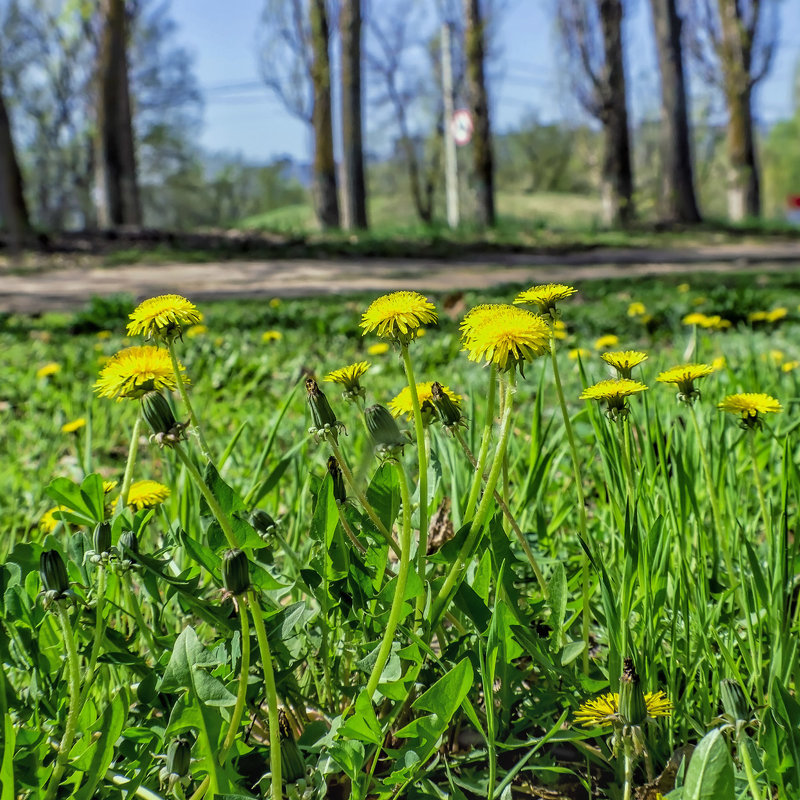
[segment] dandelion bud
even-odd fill
[[[150,426],[154,434],[165,434],[172,430],[177,422],[170,406],[165,397],[159,391],[150,391],[143,395],[141,399],[142,414]]]
[[[101,522],[95,527],[93,535],[93,546],[95,553],[100,554],[107,553],[111,547],[111,525],[107,522]]]
[[[311,412],[313,425],[311,431],[319,435],[331,431],[334,441],[338,441],[338,428],[342,425],[338,421],[325,395],[320,389],[316,381],[312,377],[307,377],[305,383],[308,401]]]
[[[249,561],[245,553],[238,549],[225,550],[222,561],[222,581],[226,591],[235,596],[243,594],[250,588]]]
[[[333,494],[337,503],[341,505],[346,501],[347,496],[341,469],[335,457],[331,455],[327,462],[327,468],[333,483]]]
[[[738,682],[728,679],[723,679],[720,684],[720,692],[722,704],[726,715],[736,722],[748,721],[752,715],[745,695]]]
[[[631,658],[625,658],[623,664],[623,672],[620,680],[619,713],[625,724],[634,726],[643,724],[648,715],[645,697],[641,687],[640,680]]]
[[[284,711],[279,709],[279,726],[281,746],[281,762],[283,779],[288,783],[293,783],[305,775],[305,765],[303,757],[296,742],[287,717]]]
[[[431,386],[431,396],[432,402],[444,426],[450,428],[462,423],[463,417],[459,407],[448,395],[444,390],[441,384],[434,382]]]
[[[407,443],[407,439],[403,437],[394,418],[386,408],[378,403],[365,409],[365,415],[366,427],[376,449],[386,451],[401,447]]]
[[[45,591],[57,597],[61,596],[67,592],[69,588],[69,582],[65,564],[59,552],[55,550],[42,551],[40,558],[40,576],[42,585]]]
[[[172,741],[168,749],[167,758],[167,768],[170,774],[176,775],[179,777],[183,777],[188,774],[191,758],[191,745],[185,738],[179,738]]]
[[[121,557],[128,553],[139,554],[139,543],[136,534],[132,531],[124,531],[120,536],[118,542],[118,547]]]
[[[249,516],[249,523],[261,538],[269,537],[274,531],[277,526],[275,520],[265,511],[261,509],[254,509]]]

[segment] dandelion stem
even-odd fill
[[[425,587],[425,575],[428,532],[428,481],[427,456],[425,432],[413,368],[407,343],[401,343],[401,352],[410,392],[415,429],[419,470],[418,481],[419,505],[418,509],[419,521],[419,534],[417,554],[417,572],[422,586]],[[415,613],[415,624],[420,624],[426,593],[422,590],[417,599]]]
[[[179,445],[174,448],[175,453],[182,462],[190,476],[197,486],[213,514],[219,523],[231,548],[238,548],[239,544],[229,519],[225,514],[216,498],[203,479],[191,458]]]
[[[64,733],[60,743],[50,780],[44,800],[53,800],[60,784],[61,778],[65,770],[76,731],[80,708],[80,672],[77,649],[68,613],[63,602],[56,600],[56,612],[59,620],[67,656],[67,668],[69,703]]]
[[[405,596],[405,591],[410,565],[411,535],[411,515],[410,494],[404,468],[400,462],[396,460],[395,465],[400,486],[402,509],[402,526],[400,544],[400,558],[394,595],[380,648],[367,685],[367,695],[371,700],[377,688],[384,668],[390,655],[396,629],[401,617]]]
[[[739,752],[746,776],[751,795],[753,800],[762,800],[762,794],[759,788],[755,775],[752,762],[748,748],[748,738],[741,727],[740,729],[737,724],[737,742]]]
[[[635,500],[635,486],[632,473],[630,449],[630,438],[629,423],[627,417],[623,417],[620,421],[620,439],[619,443],[627,487],[628,501],[628,505],[632,510]]]
[[[250,634],[248,614],[242,602],[239,606],[239,613],[241,628],[241,648],[240,671],[236,701],[228,729],[219,754],[219,764],[224,765],[229,751],[232,746],[239,728],[245,707],[247,687],[250,663]]]
[[[631,800],[633,784],[633,767],[634,763],[633,752],[633,744],[628,736],[625,736],[623,748],[624,748],[624,775],[623,800]]]
[[[180,370],[173,339],[169,339],[167,345],[178,390],[188,413],[193,427],[197,435],[201,453],[208,462],[212,462],[210,451],[202,430],[199,425],[198,420],[186,389]]]
[[[757,490],[761,511],[766,533],[769,533],[771,529],[771,522],[767,511],[767,507],[763,484],[758,466],[757,454],[755,440],[755,431],[751,429],[748,433],[751,458],[755,482]]]
[[[123,509],[127,503],[128,496],[133,476],[134,467],[136,460],[139,436],[142,420],[141,414],[137,410],[137,416],[132,430],[125,470],[118,505],[119,510]]]
[[[473,516],[483,479],[483,475],[486,465],[494,420],[494,412],[497,375],[496,365],[492,362],[489,372],[489,387],[483,433],[477,461],[477,465],[470,490],[466,510],[462,522],[466,524]]]
[[[93,675],[99,654],[102,637],[105,627],[103,616],[103,608],[105,597],[107,578],[105,566],[101,562],[97,568],[96,598],[95,603],[95,626],[91,651],[85,675],[85,681],[80,695],[79,706],[83,706],[88,695],[89,690],[92,684]]]
[[[348,538],[351,542],[361,553],[365,553],[367,549],[357,537],[355,534],[346,518],[343,508],[340,506],[338,509],[340,522]]]
[[[251,611],[261,656],[268,707],[270,754],[270,765],[272,785],[271,800],[282,800],[281,758],[280,753],[280,735],[277,696],[271,654],[264,624],[263,615],[258,598],[253,595],[246,598]]]

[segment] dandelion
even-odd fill
[[[584,359],[591,355],[591,353],[588,349],[584,348],[574,348],[569,350],[568,357],[572,360]]]
[[[785,355],[782,350],[772,349],[765,356],[776,366],[780,366],[785,359]]]
[[[723,401],[718,404],[718,408],[722,411],[739,415],[742,426],[746,428],[752,428],[761,427],[762,419],[760,415],[768,413],[777,413],[784,410],[778,400],[764,393],[740,393],[725,397]]]
[[[729,320],[724,319],[719,315],[712,315],[707,317],[702,327],[712,330],[724,330],[730,328],[732,324]]]
[[[689,283],[681,283],[676,287],[678,292],[682,294],[688,293],[689,292],[691,287]]]
[[[390,347],[386,342],[382,342],[371,344],[367,349],[367,353],[372,356],[382,355],[389,351]]]
[[[148,339],[153,338],[169,341],[181,335],[182,331],[187,327],[198,324],[202,321],[202,315],[192,302],[177,294],[169,294],[155,297],[143,301],[129,316],[130,320],[126,330],[128,336],[144,335]]]
[[[375,331],[379,337],[390,339],[406,345],[414,338],[416,330],[423,325],[436,322],[438,317],[434,305],[421,294],[411,291],[399,291],[377,298],[363,313],[360,325],[364,334]]]
[[[631,374],[632,368],[640,364],[648,358],[647,354],[643,352],[630,350],[628,351],[621,351],[607,352],[600,355],[602,359],[617,371],[618,377],[623,378],[630,378]]]
[[[353,400],[358,397],[365,398],[365,391],[360,382],[360,378],[367,372],[371,365],[366,361],[362,361],[334,370],[324,377],[324,381],[338,383],[344,387],[343,395],[344,399]]]
[[[119,482],[115,480],[104,480],[102,483],[104,495],[108,495],[115,489]]]
[[[61,430],[64,433],[73,433],[77,431],[86,426],[87,422],[86,419],[81,417],[74,420],[68,422],[62,425]]]
[[[555,311],[557,302],[573,295],[578,291],[574,288],[563,284],[544,284],[532,287],[520,293],[514,301],[515,304],[536,305],[542,314],[551,314]]]
[[[263,333],[261,339],[262,343],[268,343],[276,341],[280,341],[283,337],[283,335],[280,331],[274,330],[268,330]]]
[[[800,361],[796,360],[790,360],[784,362],[781,366],[781,370],[787,373],[796,369],[800,366]]]
[[[788,314],[788,309],[784,307],[778,307],[768,312],[767,316],[766,321],[772,323],[779,321],[785,318]]]
[[[133,483],[130,487],[127,498],[127,504],[132,507],[137,511],[155,506],[165,502],[169,497],[171,493],[168,487],[160,483],[153,480],[142,480]]]
[[[646,312],[646,308],[644,304],[638,301],[634,301],[629,304],[627,311],[627,316],[632,317],[643,316]]]
[[[55,362],[50,362],[39,368],[36,373],[37,378],[46,378],[54,375],[61,371],[61,365]]]
[[[762,322],[766,320],[768,312],[762,310],[749,313],[747,318],[749,322]]]
[[[274,297],[275,298],[271,298],[268,304],[270,308],[276,309],[281,306],[282,302],[280,298]]]
[[[96,338],[102,340],[106,340],[110,339],[113,335],[111,331],[107,330],[101,330],[96,333]]]
[[[553,335],[555,339],[563,340],[567,338],[567,329],[565,323],[560,319],[556,319],[553,323]]]
[[[389,408],[395,418],[404,415],[411,419],[413,412],[412,398],[410,389],[407,385],[389,404]],[[417,395],[423,416],[429,421],[434,411],[433,382],[416,383]],[[446,386],[439,384],[441,392],[449,398],[456,406],[460,406],[462,398],[453,392]]]
[[[615,420],[619,417],[625,417],[629,412],[627,405],[627,398],[648,389],[646,385],[640,382],[624,378],[622,379],[612,379],[601,381],[585,389],[580,395],[580,399],[588,399],[606,402],[607,406],[606,414],[611,419]]]
[[[207,326],[201,324],[197,324],[190,327],[186,330],[186,337],[192,339],[207,333],[208,331]]]
[[[683,317],[682,322],[685,325],[692,325],[706,327],[706,324],[708,317],[704,314],[700,312],[691,312]]]
[[[713,365],[691,363],[673,367],[659,374],[656,380],[660,382],[676,384],[678,388],[678,400],[692,402],[700,396],[700,392],[694,388],[694,381],[712,374],[716,370]]]
[[[462,348],[467,351],[469,359],[476,362],[484,360],[503,369],[512,369],[549,352],[550,327],[543,317],[512,305],[483,306],[469,313],[462,324]]]
[[[620,694],[610,692],[595,698],[584,702],[576,713],[574,718],[576,723],[588,728],[609,726],[620,720],[619,704]],[[647,714],[648,718],[653,718],[670,715],[673,708],[672,703],[663,691],[649,692],[644,695]]]
[[[39,520],[39,528],[44,534],[52,533],[63,520],[60,512],[68,512],[71,510],[61,504],[46,511]]]
[[[726,367],[727,363],[725,356],[718,356],[712,360],[711,366],[713,367],[716,372]]]
[[[595,341],[594,346],[595,350],[601,350],[610,348],[619,345],[619,339],[617,335],[609,334],[600,337]]]
[[[103,368],[98,379],[94,385],[95,390],[100,396],[120,399],[140,397],[149,391],[166,389],[171,390],[176,387],[176,378],[169,352],[164,349],[152,346],[134,346],[118,352]],[[179,370],[185,369],[179,364]]]

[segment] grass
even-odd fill
[[[78,601],[71,617],[86,698],[66,774],[76,795],[115,797],[108,769],[165,797],[154,758],[186,735],[192,754],[188,784],[172,783],[179,795],[254,792],[269,767],[266,661],[273,663],[277,694],[298,740],[307,796],[379,797],[500,797],[509,786],[516,796],[576,797],[589,790],[614,799],[658,774],[681,747],[698,744],[709,730],[731,724],[736,744],[706,740],[715,755],[705,771],[689,766],[685,796],[706,796],[715,769],[715,798],[795,797],[800,785],[800,763],[795,762],[798,671],[796,594],[797,432],[800,279],[784,275],[715,280],[590,283],[561,305],[566,330],[557,357],[576,444],[590,539],[583,545],[570,450],[548,359],[537,359],[519,376],[507,436],[485,416],[490,374],[460,353],[458,325],[466,309],[480,302],[512,300],[516,291],[435,297],[441,322],[410,346],[417,381],[440,380],[464,397],[464,440],[477,456],[484,428],[498,489],[547,579],[543,589],[489,492],[473,548],[465,547],[475,473],[454,439],[432,425],[428,479],[435,550],[408,574],[405,592],[395,593],[397,566],[359,502],[336,506],[326,468],[330,448],[307,434],[310,419],[300,379],[312,370],[347,430],[338,445],[385,526],[413,533],[417,458],[410,443],[396,466],[374,460],[357,410],[320,379],[334,367],[364,359],[373,364],[363,380],[368,402],[388,403],[405,385],[397,352],[369,353],[377,339],[361,336],[357,322],[370,297],[207,304],[203,330],[187,331],[177,350],[191,380],[190,393],[220,474],[207,467],[204,484],[216,503],[204,501],[184,461],[142,438],[133,477],[161,480],[172,494],[152,511],[112,513],[112,539],[135,529],[141,542],[133,573],[118,559],[91,561],[92,514],[103,516],[102,486],[90,474],[121,480],[137,403],[99,400],[90,389],[103,360],[124,346],[125,300],[96,304],[81,316],[4,317],[0,335],[7,365],[0,395],[0,449],[16,455],[0,466],[0,512],[4,521],[0,658],[7,681],[8,719],[16,735],[13,764],[4,768],[17,792],[46,784],[51,753],[42,729],[61,742],[75,681],[62,670],[62,629],[37,600],[36,564],[42,548],[61,551]],[[624,728],[583,728],[572,723],[581,702],[617,688],[625,657],[633,657],[644,691],[665,691],[675,707],[670,715],[642,726],[648,756],[630,754]],[[633,374],[651,388],[629,401],[630,417],[615,423],[578,395],[609,372],[593,345],[602,334],[618,335],[620,348],[645,350],[650,356]],[[254,640],[250,671],[239,674],[241,619],[219,591],[224,538],[215,514],[226,516],[251,560],[249,604],[265,610],[265,634]],[[715,408],[724,396],[743,391],[767,392],[784,404],[759,431],[744,430]],[[697,385],[696,419],[655,376],[676,362],[721,360],[716,372]],[[75,505],[67,526],[46,534],[37,528],[40,516],[60,498]],[[680,322],[693,310],[720,314],[733,323],[727,331],[695,331]],[[235,742],[225,765],[217,759],[240,690],[247,710],[229,738]],[[722,679],[733,680],[742,695],[738,729],[721,692]],[[751,324],[748,313],[785,306],[788,316],[776,323]],[[372,672],[387,627],[398,626],[381,675]],[[92,614],[102,564],[108,579],[101,621]],[[91,681],[86,663],[98,623],[101,655]],[[268,512],[277,524],[247,525],[253,508]],[[412,496],[399,513],[400,473],[409,479]],[[62,434],[61,425],[82,416],[87,424],[74,433]],[[632,301],[642,302],[649,318],[628,313]],[[35,372],[50,361],[61,368],[45,378]],[[621,737],[618,754],[607,745],[612,729]],[[193,438],[183,450],[202,465]],[[568,354],[578,346],[588,351],[579,361]],[[367,683],[382,694],[373,704]],[[442,590],[452,573],[453,594]]]

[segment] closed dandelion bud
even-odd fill
[[[276,527],[276,522],[267,512],[261,509],[254,509],[249,516],[249,523],[261,538],[268,538],[274,531]]]
[[[223,554],[222,565],[222,581],[226,591],[231,594],[237,596],[245,593],[250,588],[249,561],[245,553],[238,549],[229,549]]]
[[[296,742],[287,717],[284,711],[279,709],[279,724],[281,747],[281,763],[283,780],[287,783],[292,783],[305,776],[305,762]]]
[[[42,585],[45,591],[59,597],[69,590],[69,582],[65,564],[59,552],[55,550],[42,551],[40,558],[40,576]]]
[[[121,556],[126,555],[126,552],[137,554],[139,553],[139,543],[136,534],[132,531],[124,531],[120,536],[118,542],[118,547]]]
[[[403,436],[394,418],[386,408],[378,403],[365,409],[365,415],[366,427],[376,449],[385,451],[405,445],[408,441]]]
[[[107,522],[101,522],[95,527],[93,535],[93,549],[98,554],[107,553],[111,547],[111,525]]]
[[[625,724],[634,725],[641,725],[646,719],[648,715],[645,697],[641,686],[640,679],[635,669],[632,658],[625,658],[623,664],[623,671],[620,681],[619,706],[619,714]]]
[[[320,389],[316,381],[312,378],[308,377],[305,382],[307,393],[307,397],[312,416],[313,428],[318,433],[323,433],[328,431],[332,431],[336,441],[338,438],[337,430],[340,425],[325,395]]]
[[[154,434],[167,434],[176,426],[177,422],[170,406],[165,397],[159,391],[151,391],[142,396],[141,401],[141,405],[142,413],[145,419],[150,426]]]
[[[167,752],[167,756],[166,767],[169,775],[181,778],[185,777],[189,772],[191,760],[191,746],[190,742],[183,738],[179,738],[172,741]]]
[[[341,469],[335,457],[331,455],[327,462],[327,469],[332,479],[333,487],[333,494],[337,503],[341,505],[346,501],[347,496]]]
[[[447,394],[443,389],[442,385],[435,381],[431,386],[431,392],[432,402],[440,419],[445,427],[452,427],[461,423],[463,418],[459,407]]]
[[[745,694],[738,682],[728,679],[723,679],[720,684],[720,692],[722,704],[726,715],[736,722],[748,721],[752,716]]]

